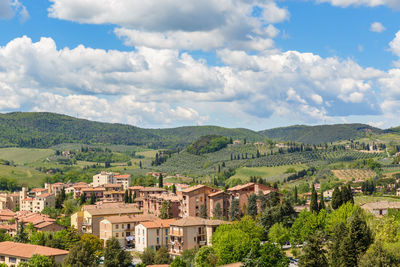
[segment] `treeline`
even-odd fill
[[[201,137],[199,139],[187,147],[186,150],[189,153],[197,155],[201,155],[202,154],[215,152],[224,148],[230,143],[232,143],[232,139],[223,136],[213,135],[209,135]]]

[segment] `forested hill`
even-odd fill
[[[333,125],[327,125],[311,126],[299,125],[287,127],[278,128],[267,130],[261,131],[260,133],[269,138],[273,139],[277,139],[285,141],[293,141],[311,144],[318,144],[328,142],[332,142],[349,139],[360,138],[372,133],[376,134],[380,134],[384,132],[383,130],[364,124],[337,124]]]
[[[349,124],[314,126],[294,126],[274,129],[258,132],[241,128],[233,129],[214,126],[192,126],[164,129],[145,129],[129,125],[96,122],[53,113],[35,113],[15,112],[6,114],[0,114],[0,146],[12,146],[44,148],[63,143],[108,144],[142,145],[152,148],[173,148],[186,146],[202,136],[209,135],[220,135],[242,140],[246,138],[248,142],[257,141],[263,141],[267,138],[295,141],[313,144],[340,140],[365,136],[367,132],[380,133],[384,131],[364,124]]]
[[[182,127],[167,129],[143,129],[138,127],[127,125],[96,122],[53,113],[47,113],[13,112],[15,113],[0,114],[0,146],[9,146],[34,147],[43,148],[62,143],[110,144],[137,145],[143,145],[154,148],[173,147],[184,147],[200,137],[208,134],[228,136],[237,139],[242,139],[246,138],[250,141],[260,141],[266,139],[261,134],[247,129],[231,129],[214,126],[202,126]]]

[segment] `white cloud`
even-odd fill
[[[383,6],[385,5],[390,7],[396,9],[400,8],[400,2],[397,0],[316,0],[317,3],[329,3],[333,5],[334,6],[344,7],[355,6],[363,6],[372,7]]]
[[[88,48],[81,45],[72,49],[67,48],[57,49],[55,42],[50,38],[43,38],[35,43],[28,37],[16,38],[0,49],[0,96],[4,97],[0,103],[0,111],[23,110],[52,111],[104,121],[125,122],[148,127],[156,127],[204,123],[216,117],[234,116],[240,109],[241,117],[249,121],[266,120],[272,116],[305,122],[319,122],[332,117],[362,114],[380,114],[380,108],[373,88],[376,79],[386,77],[383,72],[370,68],[363,68],[351,60],[340,60],[336,58],[323,58],[317,55],[292,51],[283,52],[272,50],[252,55],[246,52],[225,49],[218,51],[217,55],[226,66],[209,66],[202,60],[196,60],[188,54],[171,49],[156,49],[141,47],[134,51],[126,52]]]
[[[215,0],[193,1],[178,0],[162,1],[149,0],[144,3],[138,0],[128,1],[89,0],[85,1],[73,0],[51,0],[53,3],[49,9],[49,16],[55,18],[93,24],[105,24],[110,23],[118,26],[115,30],[116,35],[123,40],[126,45],[138,47],[143,46],[154,48],[197,50],[209,50],[226,47],[233,49],[260,50],[270,49],[273,45],[272,38],[276,37],[280,31],[271,24],[281,22],[289,18],[289,13],[287,9],[279,7],[273,0]],[[257,17],[251,16],[254,7],[261,9],[261,16]]]
[[[392,52],[394,54],[399,57],[400,57],[400,31],[396,33],[395,37],[389,44],[390,49]],[[394,62],[394,64],[398,67],[400,67],[400,59],[398,62]]]
[[[22,22],[26,21],[29,17],[29,13],[26,8],[22,3],[17,0],[0,0],[0,19],[9,19],[13,18],[16,14],[18,14]]]
[[[372,23],[370,27],[370,31],[378,33],[380,33],[386,30],[386,29],[383,25],[383,24],[379,22],[375,22],[373,23]]]

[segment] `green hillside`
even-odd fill
[[[311,126],[299,125],[287,127],[278,128],[267,130],[259,132],[269,138],[274,139],[285,141],[293,141],[305,143],[310,144],[319,144],[329,142],[334,142],[343,140],[359,138],[364,137],[371,134],[380,134],[384,132],[383,130],[367,125],[363,124],[337,124],[333,125],[327,125]]]
[[[264,141],[268,138],[286,141],[294,141],[315,144],[365,137],[367,133],[381,134],[385,131],[363,124],[346,124],[315,126],[294,126],[267,130],[259,132],[241,128],[232,129],[215,126],[192,126],[164,129],[145,129],[129,125],[96,122],[53,113],[14,112],[0,115],[0,146],[5,147],[11,146],[37,148],[47,148],[64,143],[105,144],[139,146],[145,146],[149,148],[168,148],[185,147],[202,136],[209,135],[219,135],[242,140],[246,138],[248,142]]]
[[[14,112],[16,113],[0,114],[0,146],[6,147],[11,146],[42,148],[47,148],[56,145],[66,143],[103,144],[128,145],[133,145],[146,146],[152,148],[177,147],[183,147],[191,143],[195,140],[204,135],[220,135],[243,139],[246,138],[250,141],[259,141],[266,138],[259,133],[245,129],[231,129],[214,126],[204,126],[182,127],[170,129],[144,129],[129,125],[105,123],[91,121],[53,113],[32,113]]]

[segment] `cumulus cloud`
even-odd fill
[[[370,31],[378,33],[380,33],[386,30],[386,29],[383,25],[383,24],[379,22],[375,22],[373,23],[372,23],[370,27]]]
[[[289,18],[289,13],[287,9],[279,7],[273,0],[264,1],[260,0],[223,0],[188,1],[182,0],[161,1],[150,0],[145,2],[136,0],[132,1],[122,0],[118,1],[96,0],[81,1],[77,0],[51,0],[52,4],[49,10],[49,16],[55,18],[93,24],[116,24],[115,34],[123,40],[126,45],[138,47],[143,46],[154,48],[197,50],[210,50],[223,47],[228,47],[232,49],[261,50],[268,49],[273,46],[272,38],[276,37],[279,32],[272,24],[281,22]],[[261,10],[261,16],[253,16],[252,12],[255,7]]]
[[[172,49],[155,49],[142,47],[130,52],[124,52],[113,50],[92,49],[81,45],[73,49],[65,48],[58,49],[52,38],[43,38],[36,42],[27,37],[16,38],[0,49],[0,94],[3,98],[0,102],[0,111],[23,109],[38,111],[54,111],[104,121],[125,122],[148,127],[154,127],[206,123],[211,118],[231,115],[232,110],[238,111],[249,121],[253,118],[265,120],[273,116],[306,122],[320,122],[330,117],[363,114],[380,114],[381,110],[374,89],[376,79],[385,77],[381,71],[371,68],[363,68],[351,60],[342,60],[335,58],[323,58],[315,54],[292,51],[283,52],[272,50],[262,53],[252,54],[241,51],[226,49],[220,50],[217,54],[224,66],[209,66],[202,60],[195,60],[191,55]]]
[[[392,52],[394,54],[399,57],[400,57],[400,31],[396,33],[395,37],[389,44],[390,49]],[[400,67],[400,60],[394,63],[397,67]]]
[[[29,17],[29,13],[26,8],[22,3],[17,0],[0,0],[0,19],[9,19],[13,18],[16,14],[18,14],[22,22],[26,21]]]
[[[390,8],[399,9],[400,7],[400,2],[397,0],[316,0],[317,3],[329,3],[334,6],[344,7],[355,6],[364,6],[371,7],[384,6],[389,6]]]

